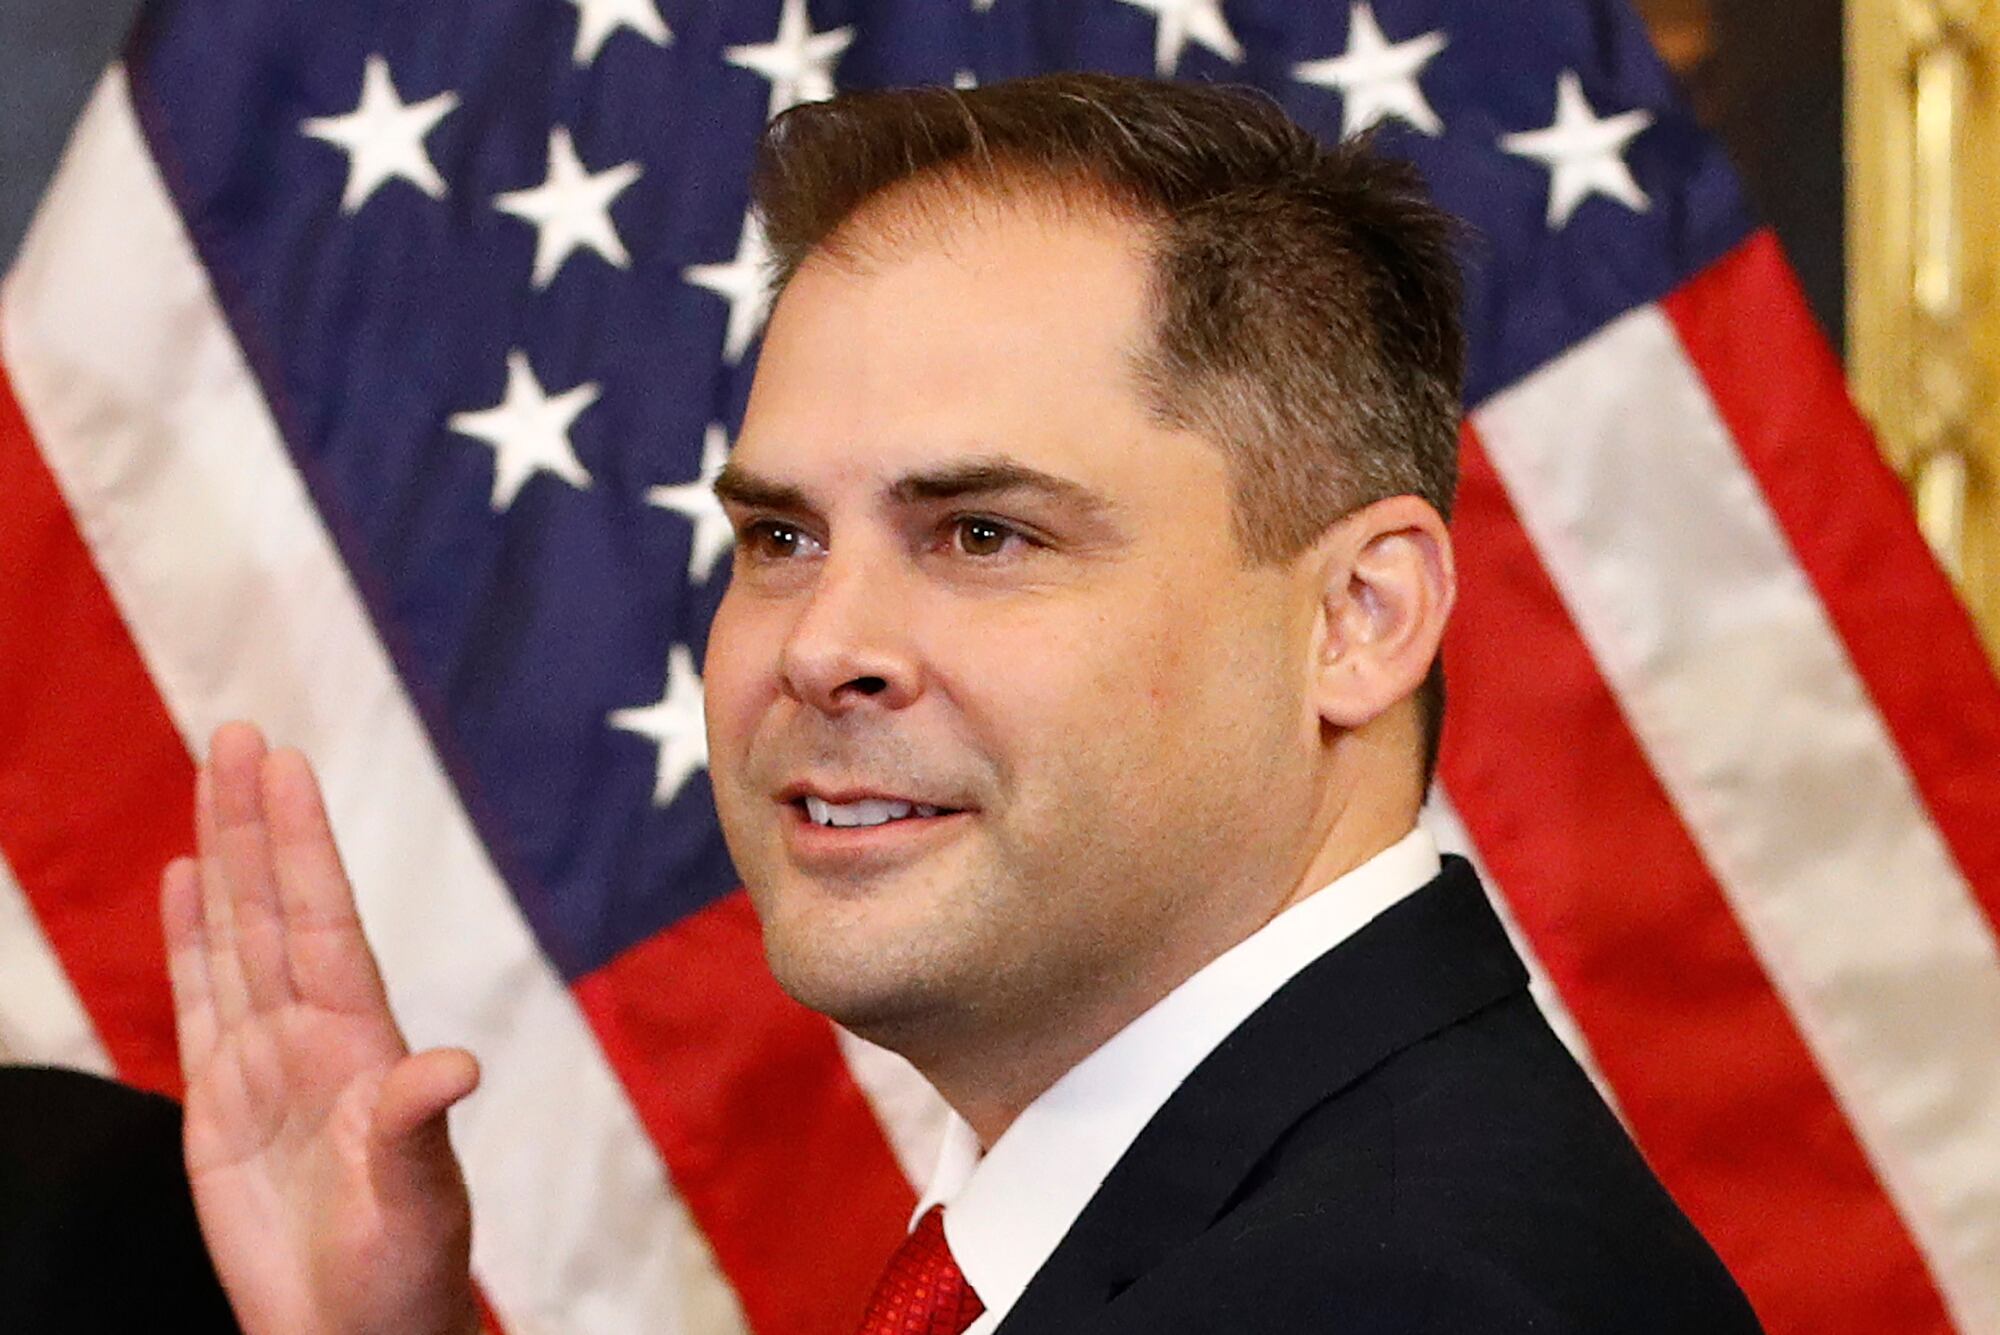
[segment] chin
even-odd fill
[[[913,949],[909,939],[860,931],[856,923],[831,924],[822,913],[791,914],[760,904],[766,960],[781,988],[796,1001],[870,1041],[900,1050],[907,1035],[929,1030],[960,1006],[948,981],[948,963],[929,950]]]
[[[781,956],[770,956],[772,970],[781,988],[793,999],[853,1033],[879,1045],[901,1050],[904,1036],[926,1027],[925,1018],[935,1015],[935,1007],[927,1003],[919,989],[896,986],[893,982],[856,976],[856,971],[814,963],[801,964]]]

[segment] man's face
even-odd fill
[[[1148,338],[1145,267],[1118,223],[998,209],[856,267],[810,259],[777,304],[724,494],[739,535],[734,576],[712,628],[704,677],[712,773],[723,830],[760,915],[773,971],[795,997],[870,1036],[903,1048],[1081,1021],[1146,1004],[1267,915],[1304,866],[1319,723],[1307,698],[1315,595],[1298,568],[1246,566],[1233,536],[1227,466],[1215,446],[1150,418],[1129,360]]]

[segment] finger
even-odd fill
[[[267,1012],[288,1003],[294,995],[286,954],[285,931],[275,879],[263,797],[262,772],[267,752],[261,733],[247,724],[228,724],[216,732],[211,749],[210,811],[214,862],[227,892],[227,902],[234,931],[236,960],[249,1007]]]
[[[200,877],[192,858],[177,858],[166,867],[161,878],[161,919],[165,938],[169,979],[174,1002],[176,1034],[184,1083],[192,1084],[213,1053],[216,1034],[215,1006],[210,987]]]
[[[481,1078],[478,1063],[471,1053],[461,1048],[439,1048],[405,1057],[386,1077],[378,1096],[370,1136],[379,1190],[424,1194],[457,1184],[460,1175],[449,1145],[446,1112],[476,1089]]]
[[[234,917],[227,881],[223,873],[214,812],[213,788],[215,779],[211,762],[197,771],[195,802],[196,862],[201,891],[203,934],[210,995],[219,1032],[227,1032],[240,1025],[249,1012],[248,996],[238,957]]]
[[[271,755],[265,766],[263,798],[269,824],[271,854],[279,900],[288,927],[287,940],[291,972],[301,995],[315,1003],[353,1013],[379,1012],[385,1024],[393,1031],[384,984],[360,925],[351,884],[342,866],[316,778],[302,753],[282,748]]]
[[[420,1132],[477,1088],[481,1074],[477,1059],[466,1048],[433,1048],[404,1058],[386,1077],[377,1100],[374,1128],[375,1139],[381,1147],[397,1144]]]

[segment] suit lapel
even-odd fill
[[[1524,987],[1527,976],[1467,862],[1449,857],[1439,877],[1393,907],[1286,984],[1198,1066],[1136,1139],[1001,1326],[1009,1334],[1065,1329],[1146,1274],[1173,1249],[1205,1230],[1276,1143],[1304,1116],[1392,1055]]]

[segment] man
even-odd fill
[[[716,486],[738,534],[735,574],[712,629],[704,680],[715,800],[780,982],[804,1002],[912,1059],[960,1115],[917,1225],[863,1324],[872,1331],[1753,1331],[1749,1308],[1534,1010],[1519,965],[1464,863],[1443,862],[1416,823],[1441,722],[1436,653],[1455,590],[1448,531],[1462,354],[1450,230],[1403,167],[1315,143],[1267,103],[1231,92],[1070,74],[984,89],[861,95],[787,113],[768,132],[757,189],[781,284],[736,453]],[[249,1331],[468,1329],[467,1209],[441,1118],[478,1079],[468,1053],[408,1053],[387,1012],[304,761],[237,725],[218,733],[197,800],[201,859],[168,868],[162,892],[189,1079],[188,1155],[204,1227]]]

